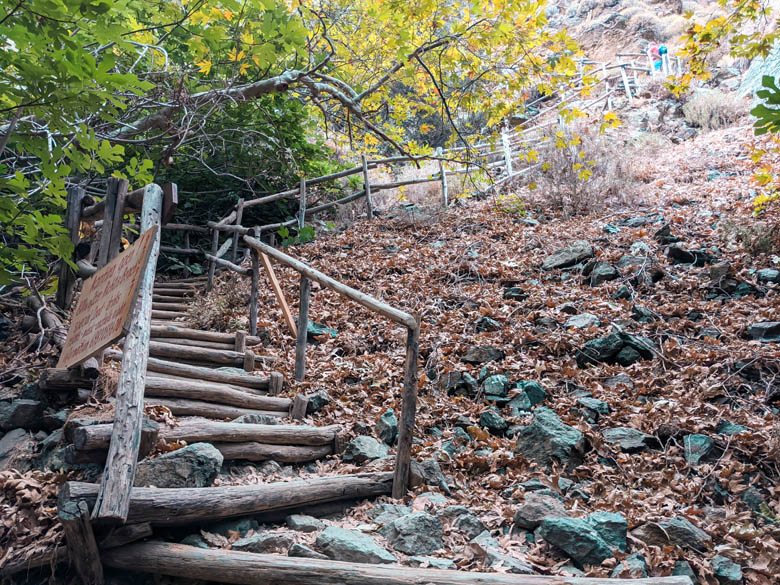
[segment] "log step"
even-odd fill
[[[239,390],[229,385],[203,381],[181,379],[165,378],[151,376],[146,378],[145,396],[191,399],[264,411],[279,411],[286,416],[290,411],[292,404],[292,400],[287,398],[263,396],[250,392]]]
[[[149,397],[144,400],[145,406],[162,406],[170,410],[174,416],[184,416],[203,417],[215,419],[234,419],[246,415],[266,415],[280,418],[288,415],[280,411],[264,411],[189,399],[171,398],[159,398]]]
[[[170,296],[155,294],[153,294],[152,299],[153,303],[180,303],[185,299],[180,296]]]
[[[187,312],[192,305],[189,303],[185,303],[153,302],[152,307],[153,311],[183,312]]]
[[[154,526],[185,526],[195,524],[217,522],[221,520],[276,510],[283,510],[308,505],[391,494],[392,472],[381,472],[323,477],[279,483],[252,485],[173,489],[157,488],[132,488],[127,523],[149,522]],[[61,489],[59,497],[60,504],[70,501],[85,500],[91,509],[94,505],[99,485],[79,482],[66,482]]]
[[[182,338],[172,338],[152,336],[153,340],[163,343],[176,344],[184,346],[197,347],[213,349],[233,351],[235,346],[234,344],[205,341]]]
[[[153,288],[153,294],[167,296],[174,296],[176,297],[193,296],[195,292],[195,289],[174,288]]]
[[[197,347],[190,347],[151,340],[149,344],[149,356],[161,357],[194,362],[218,364],[224,366],[242,367],[244,363],[245,353],[226,350],[221,350]],[[254,356],[254,365],[263,365],[278,362],[279,358],[268,356]]]
[[[236,337],[236,333],[229,333],[206,331],[188,328],[177,325],[169,324],[161,326],[152,326],[151,331],[151,337],[184,338],[207,341],[234,344]],[[255,336],[247,336],[246,341],[247,345],[257,345],[261,343],[260,337]]]
[[[154,308],[151,312],[152,319],[167,320],[174,320],[179,318],[183,318],[187,317],[187,313],[185,312],[172,311],[154,310]]]
[[[337,425],[319,427],[304,425],[268,425],[207,421],[181,421],[175,428],[164,427],[159,430],[158,438],[168,442],[185,441],[189,443],[200,442],[229,443],[256,442],[277,445],[300,445],[311,446],[334,445],[338,438],[341,427]],[[72,432],[74,446],[80,450],[103,449],[108,448],[111,438],[113,423],[104,423],[77,427]]]
[[[147,362],[147,371],[166,374],[186,378],[190,378],[265,391],[272,395],[276,395],[282,392],[283,378],[279,373],[273,372],[267,377],[254,376],[221,371],[207,367],[191,366],[161,359],[150,357]]]

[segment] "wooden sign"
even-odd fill
[[[85,282],[76,308],[72,316],[67,338],[57,366],[59,368],[66,368],[78,364],[109,345],[121,337],[131,317],[131,312],[135,304],[141,277],[147,265],[158,228],[154,226],[142,234],[136,242],[101,269]]]

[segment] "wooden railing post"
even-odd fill
[[[513,175],[513,170],[511,156],[511,147],[509,137],[505,127],[502,131],[502,138],[503,150],[506,168],[506,173],[509,178]]]
[[[393,498],[397,499],[401,498],[406,494],[409,484],[411,461],[411,449],[414,433],[417,393],[417,364],[419,353],[420,319],[416,316],[417,323],[416,327],[407,327],[407,344],[401,417],[399,423],[399,429],[398,444],[392,492]]]
[[[361,157],[363,169],[364,185],[366,201],[367,211],[367,215],[368,219],[373,219],[373,205],[371,199],[371,187],[369,179],[368,167],[366,155],[362,153]]]
[[[296,381],[303,382],[305,375],[305,359],[307,339],[309,303],[310,297],[311,282],[305,275],[301,274],[300,283],[300,297],[299,316],[297,326],[297,330],[296,351],[294,376]]]
[[[301,178],[300,185],[299,209],[298,222],[298,228],[299,232],[303,228],[305,224],[306,204],[306,182],[305,178]]]
[[[620,69],[622,79],[625,92],[629,103],[633,102],[633,97],[631,91],[628,77],[626,71],[625,66],[621,66]]]
[[[80,186],[70,186],[68,190],[66,216],[65,227],[74,246],[78,244],[80,237],[79,232],[82,203],[85,194],[84,189]],[[64,310],[68,310],[72,301],[73,291],[73,287],[75,283],[75,277],[70,267],[63,258],[60,265],[58,285],[56,297],[56,304]]]
[[[211,256],[216,258],[219,247],[219,230],[214,227],[213,232],[212,239]],[[217,264],[216,260],[211,260],[209,266],[207,285],[207,290],[211,289],[213,285],[213,281]]]
[[[448,186],[446,172],[442,158],[443,154],[442,148],[438,146],[436,154],[439,158],[438,162],[439,168],[442,191],[443,206],[446,207],[448,206]]]
[[[234,231],[232,238],[232,261],[235,263],[238,257],[238,243],[239,233]],[[235,225],[240,227],[242,219],[244,204],[244,199],[240,198],[237,204]]]
[[[249,331],[250,335],[255,336],[257,332],[257,309],[259,290],[259,252],[255,249],[250,247],[251,261],[251,284],[249,314]],[[254,234],[256,238],[260,237],[259,229],[256,225],[254,229]],[[239,235],[236,232],[236,237]]]
[[[141,439],[143,416],[143,401],[150,336],[152,294],[159,251],[162,189],[153,183],[145,188],[141,222],[142,233],[157,226],[157,232],[152,245],[148,262],[140,280],[138,297],[129,329],[125,337],[120,375],[115,396],[115,412],[112,436],[98,497],[92,512],[92,519],[118,524],[124,523],[127,518]]]

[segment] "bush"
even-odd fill
[[[618,138],[620,133],[616,130],[603,131],[599,124],[580,120],[561,129],[555,127],[545,131],[541,142],[529,156],[538,158],[539,166],[528,174],[531,188],[544,205],[568,214],[582,213],[601,208],[609,202],[617,200],[624,201],[633,195],[635,181],[631,171],[626,143]]]
[[[746,101],[734,94],[724,92],[717,90],[697,90],[683,106],[683,114],[686,121],[691,126],[709,130],[719,129],[733,125],[747,115],[748,109]]]

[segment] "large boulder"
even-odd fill
[[[343,461],[350,462],[360,465],[372,460],[379,459],[388,455],[388,450],[386,446],[372,437],[366,436],[358,436],[348,444],[342,457]]]
[[[521,528],[532,531],[536,529],[545,518],[558,518],[567,516],[567,512],[562,502],[558,499],[552,496],[533,492],[529,492],[525,496],[524,500],[517,509],[514,516],[513,521],[515,525]]]
[[[160,488],[180,488],[207,487],[212,485],[219,472],[223,462],[223,456],[219,450],[209,443],[195,443],[181,449],[168,453],[156,458],[143,461],[138,464],[134,484],[136,486],[152,486]]]
[[[535,411],[533,420],[531,424],[521,429],[517,434],[517,443],[516,452],[528,458],[533,459],[544,465],[550,465],[556,460],[567,466],[576,466],[582,462],[585,444],[583,434],[577,429],[563,423],[553,410],[545,407],[538,407]]]
[[[551,270],[573,266],[578,263],[594,256],[594,251],[591,245],[586,241],[578,241],[573,244],[564,248],[557,250],[545,259],[542,265],[542,270]]]
[[[388,530],[384,534],[392,546],[400,552],[411,555],[416,554],[432,554],[437,550],[443,548],[443,529],[442,522],[436,516],[423,512],[419,512],[402,516],[391,523]]]
[[[648,522],[638,527],[632,531],[632,536],[645,544],[652,546],[665,546],[669,544],[696,550],[706,550],[711,543],[711,537],[684,517],[680,516],[672,518],[665,518],[655,522]]]
[[[41,429],[43,425],[43,416],[44,406],[40,401],[28,399],[21,399],[10,402],[0,402],[0,430],[7,431],[18,428],[36,431]]]
[[[569,518],[547,518],[542,521],[539,530],[540,536],[546,541],[562,551],[572,559],[582,564],[600,565],[604,560],[613,556],[609,545],[585,519]]]
[[[398,559],[375,542],[373,538],[361,532],[333,526],[330,526],[318,535],[315,544],[316,548],[332,560],[361,563],[376,564],[387,564],[396,563]]]

